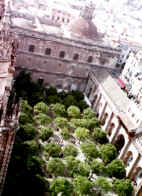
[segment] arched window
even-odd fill
[[[79,59],[79,55],[76,53],[75,55],[74,53],[73,60],[78,60]]]
[[[60,51],[59,57],[62,58],[66,57],[65,56],[65,52],[64,51]]]
[[[29,45],[29,52],[34,52],[35,50],[35,46],[33,45]]]
[[[95,101],[96,101],[98,96],[96,95],[95,94],[93,101],[92,100],[92,105],[94,105]]]
[[[101,122],[102,125],[105,125],[106,120],[108,116],[108,113],[105,113],[103,118]]]
[[[117,138],[114,143],[114,144],[118,151],[120,151],[123,147],[125,143],[125,140],[123,135],[121,133],[120,136],[119,134]]]
[[[51,48],[46,48],[45,53],[47,55],[51,55]]]
[[[89,62],[87,63],[91,63],[93,61],[93,57],[91,56],[89,56],[87,61]]]
[[[112,132],[112,131],[114,128],[115,127],[114,123],[111,123],[107,131],[108,135],[111,136]]]
[[[88,99],[90,97],[92,90],[92,88],[90,88],[88,92]]]
[[[134,180],[137,186],[141,181],[142,177],[142,168],[140,167],[136,167],[136,168],[132,176],[132,180]]]
[[[131,151],[128,151],[126,155],[123,160],[123,161],[127,168],[129,166],[131,161],[133,160],[133,156]]]
[[[100,56],[99,60],[102,65],[104,65],[106,61],[105,58],[101,57]]]

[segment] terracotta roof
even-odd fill
[[[87,20],[82,17],[79,17],[79,18],[75,20],[70,24],[69,29],[72,34],[72,36],[80,37],[88,39],[96,40],[100,39],[101,35],[100,37],[99,34],[97,30],[97,28],[94,23],[90,20]]]

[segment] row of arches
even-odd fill
[[[142,178],[142,168],[140,166],[136,166],[134,170],[130,173],[130,177],[135,183],[137,185],[141,182]],[[123,159],[123,162],[125,165],[127,169],[132,163],[135,157],[136,156],[134,156],[132,151],[128,151],[125,155]]]
[[[126,135],[121,131],[118,130],[121,128],[121,124],[117,124],[113,119],[113,122],[111,116],[108,109],[107,111],[104,105],[104,110],[102,110],[101,115],[101,122],[104,127],[105,127],[107,134],[111,141],[115,146],[119,152],[120,154],[120,156],[126,167],[127,172],[128,175],[133,181],[136,186],[140,186],[139,185],[142,181],[142,167],[138,163],[134,168],[134,165],[136,161],[136,157],[133,151],[134,150],[130,150],[125,153],[125,151],[128,146],[128,141]],[[101,102],[101,99],[99,102],[100,92],[94,93],[93,86],[97,84],[91,82],[91,80],[89,80],[87,88],[86,93],[93,107],[95,103],[95,108],[96,112],[100,110],[96,107],[96,104],[98,107]],[[97,111],[96,108],[98,109]]]
[[[109,115],[107,111],[105,112],[104,110],[104,112],[100,120],[101,120],[102,127],[103,125],[104,127],[107,121],[109,123],[107,123],[108,125],[106,126],[106,130],[108,137],[111,137],[112,134],[114,129],[115,129],[115,124],[113,122],[109,122],[110,115]],[[123,134],[119,134],[116,138],[113,143],[116,147],[119,152],[121,151],[125,144],[125,136],[124,138]],[[92,108],[97,101],[98,103],[97,99],[98,101],[100,96],[98,95],[100,94],[94,94],[93,98],[91,102],[92,106]],[[90,88],[87,95],[88,95],[88,98],[90,98],[90,96],[92,93],[92,88]],[[97,109],[99,110],[99,106]],[[99,103],[96,104],[99,105]]]
[[[46,47],[45,52],[44,54],[50,56],[52,55],[52,49],[51,48],[47,48]],[[78,53],[74,53],[73,55],[73,59],[71,60],[78,61],[80,59],[81,59]],[[32,53],[34,53],[36,48],[35,49],[35,45],[29,45],[28,51]],[[66,52],[62,50],[59,52],[59,58],[65,58],[66,56]],[[88,59],[87,57],[86,62],[91,63],[93,62],[93,56],[88,56]]]

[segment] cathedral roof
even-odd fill
[[[98,32],[97,29],[97,28],[94,23],[90,20],[88,20],[80,16],[79,18],[75,20],[71,23],[70,24],[69,29],[71,33],[72,36],[83,38],[95,40],[99,40],[101,37]]]

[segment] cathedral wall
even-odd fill
[[[92,70],[95,66],[101,67],[105,67],[112,70],[112,69],[119,70],[115,66],[118,56],[119,51],[112,53],[112,48],[111,51],[98,46],[95,46],[96,49],[89,48],[84,44],[78,44],[71,40],[67,40],[58,37],[58,40],[53,37],[49,36],[49,40],[47,40],[48,36],[44,39],[38,38],[39,34],[34,35],[34,37],[29,36],[19,35],[20,41],[19,48],[18,50],[16,67],[24,67],[28,69],[39,73],[39,77],[41,77],[40,71],[48,74],[50,73],[54,74],[58,73],[67,75],[69,77],[83,78],[87,78],[89,70]]]

